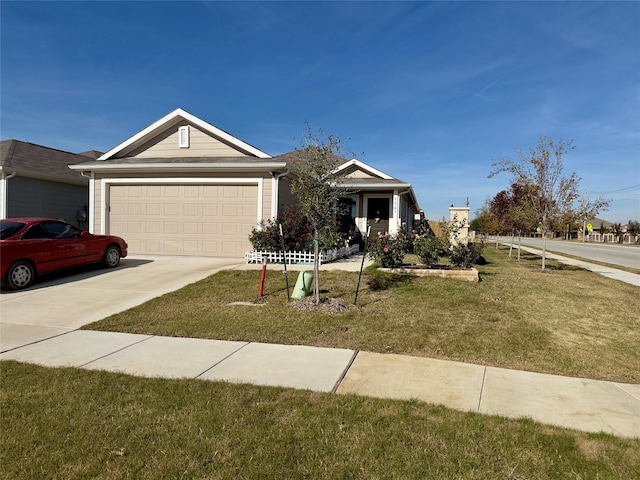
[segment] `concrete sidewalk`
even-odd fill
[[[460,410],[517,418],[528,417],[538,422],[590,432],[604,432],[623,437],[640,438],[640,385],[571,378],[425,358],[293,345],[279,345],[77,330],[2,353],[0,360],[14,360],[52,367],[70,367],[105,370],[147,377],[188,378],[274,386],[396,399],[415,399]]]

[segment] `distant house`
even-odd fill
[[[67,165],[90,161],[99,152],[87,152],[87,156],[67,152],[26,142],[11,139],[0,142],[0,218],[19,217],[47,217],[63,219],[83,228],[87,227],[88,184],[89,180],[79,172],[71,170]]]
[[[130,253],[151,254],[227,256],[241,257],[252,248],[248,238],[253,228],[298,203],[291,191],[292,163],[300,160],[300,151],[274,157],[181,109],[176,109],[93,161],[70,167],[90,177],[89,230],[95,233],[108,233],[121,236],[127,240]],[[344,200],[351,208],[351,222],[364,231],[368,222],[372,227],[372,232],[395,232],[406,223],[409,227],[419,208],[411,185],[394,178],[360,161],[345,159],[338,169],[346,176],[345,188],[349,193]]]

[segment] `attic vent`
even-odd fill
[[[189,126],[181,126],[178,131],[179,143],[179,148],[189,148],[190,144],[190,137]]]

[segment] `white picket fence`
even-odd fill
[[[262,264],[265,258],[268,263],[282,263],[293,264],[313,264],[314,260],[314,256],[313,252],[303,251],[271,252],[254,250],[245,253],[245,257],[246,263],[257,263]],[[358,244],[346,247],[332,249],[324,252],[320,252],[319,264],[327,263],[356,254],[359,250]]]

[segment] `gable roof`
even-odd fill
[[[394,179],[394,178],[383,172],[374,168],[369,165],[354,158],[354,159],[344,163],[336,169],[336,172],[345,171],[349,169],[359,170],[363,172],[367,173],[374,177],[378,177],[382,179],[390,180]]]
[[[87,157],[80,155],[13,139],[0,141],[0,170],[5,173],[14,173],[23,176],[66,183],[83,184],[88,184],[88,179],[82,176],[79,172],[73,171],[69,168],[69,164],[76,164],[88,161]]]
[[[173,111],[115,147],[99,157],[98,160],[106,160],[117,157],[126,157],[128,153],[167,130],[184,121],[186,121],[212,136],[227,144],[233,148],[244,153],[249,156],[260,158],[272,158],[268,154],[234,137],[228,133],[202,120],[179,108]]]
[[[348,160],[342,157],[334,156],[333,159],[338,166],[335,170],[336,173],[346,173],[352,171],[357,171],[364,172],[365,176],[359,177],[355,176],[343,177],[338,186],[349,190],[364,191],[368,190],[372,191],[379,190],[401,190],[400,194],[409,194],[412,203],[418,211],[419,205],[411,184],[393,177],[359,160],[355,159]],[[290,152],[273,157],[273,160],[285,162],[289,168],[295,168],[296,165],[306,161],[311,157],[311,153],[303,149]]]
[[[293,151],[281,154],[277,156],[273,157],[273,160],[284,162],[291,168],[295,168],[302,165],[307,162],[313,158],[313,153],[307,148],[303,149],[297,149]],[[335,164],[343,164],[348,161],[344,158],[333,154],[332,159]]]

